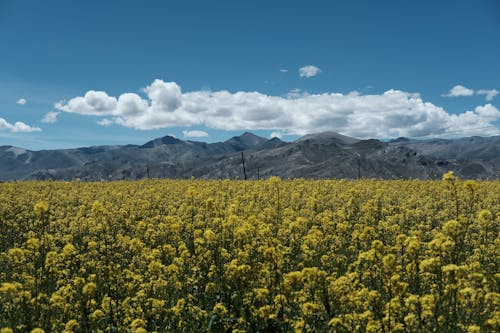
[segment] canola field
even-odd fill
[[[0,333],[18,332],[386,332],[500,332],[500,181],[462,181],[447,173],[442,181],[397,180],[393,181],[359,180],[282,180],[275,178],[259,181],[147,180],[131,182],[29,182],[0,184]]]

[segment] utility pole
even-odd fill
[[[357,157],[358,174],[358,180],[361,179],[361,158],[360,154],[356,152],[355,154]]]
[[[244,154],[242,150],[241,155],[242,163],[244,175],[244,179],[247,180],[246,168],[245,167]]]
[[[260,168],[257,168],[257,172],[258,180],[260,180]]]

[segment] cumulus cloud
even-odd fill
[[[57,118],[60,113],[60,112],[55,111],[51,111],[51,112],[46,113],[42,119],[41,120],[42,123],[45,123],[52,124],[57,122]]]
[[[197,138],[208,137],[209,135],[207,132],[199,130],[183,130],[182,132],[184,137],[189,138],[189,137],[193,138]]]
[[[24,98],[20,98],[16,103],[16,104],[21,105],[25,105],[27,102],[28,101]]]
[[[485,95],[485,99],[488,101],[492,101],[494,97],[498,95],[499,93],[499,91],[495,89],[488,90],[484,89],[481,89],[477,91],[476,94],[481,95]]]
[[[450,90],[447,94],[441,95],[444,97],[453,97],[466,96],[470,96],[474,95],[474,90],[473,90],[461,85],[457,85],[450,89]]]
[[[117,97],[110,96],[104,92],[89,91],[83,97],[76,97],[66,102],[58,102],[55,107],[60,111],[102,116],[101,125],[108,125],[112,123],[131,128],[143,130],[178,127],[202,126],[208,128],[224,130],[268,130],[285,135],[295,134],[300,135],[324,131],[335,131],[360,138],[421,137],[460,135],[482,135],[486,129],[490,134],[499,132],[494,123],[499,119],[498,111],[491,103],[460,114],[451,114],[442,108],[426,101],[418,94],[397,90],[389,90],[381,94],[363,94],[356,91],[348,94],[334,93],[309,94],[299,91],[283,96],[266,95],[258,92],[196,91],[183,93],[176,83],[157,80],[143,90],[148,95],[143,97],[132,93],[125,93]]]
[[[300,77],[304,77],[308,78],[313,77],[321,73],[321,69],[315,66],[311,65],[307,65],[307,66],[302,67],[298,70]]]
[[[500,118],[500,110],[499,110],[494,106],[493,105],[488,103],[489,104],[487,104],[483,106],[479,106],[475,108],[475,113],[485,119],[490,119],[488,120],[494,121]]]
[[[88,115],[97,115],[101,116],[112,115],[117,109],[118,102],[116,98],[108,96],[106,92],[90,90],[82,97],[76,97],[67,102],[61,101],[55,104],[56,108],[62,111],[81,114]],[[124,94],[120,96],[126,95],[125,98],[129,95],[135,95],[133,94]]]
[[[175,82],[165,82],[161,80],[156,79],[152,84],[144,89],[151,101],[151,106],[152,108],[164,111],[172,111],[180,107],[182,103],[182,96],[180,88]]]
[[[16,122],[12,124],[8,122],[3,118],[0,118],[0,131],[9,131],[14,133],[23,132],[34,132],[41,131],[41,129],[37,127],[32,127],[22,122]]]

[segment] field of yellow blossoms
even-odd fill
[[[500,332],[500,181],[462,181],[447,173],[442,181],[394,180],[282,180],[275,178],[258,181],[148,180],[129,182],[29,182],[0,184],[0,332],[350,332]]]

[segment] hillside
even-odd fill
[[[268,177],[274,175],[284,178],[375,178],[392,179],[407,178],[434,179],[451,170],[461,178],[491,179],[500,177],[500,137],[473,137],[450,140],[439,139],[427,140],[415,140],[401,138],[387,142],[373,139],[363,140],[349,137],[333,132],[326,132],[306,135],[293,142],[285,142],[277,138],[266,139],[248,132],[223,142],[211,143],[182,140],[168,136],[149,141],[143,145],[99,146],[71,149],[33,151],[11,146],[0,146],[0,180],[58,179],[67,180],[78,178],[85,180],[110,180],[152,178],[187,178],[191,177],[211,179],[220,178],[243,178],[240,152],[244,152],[248,178]]]

